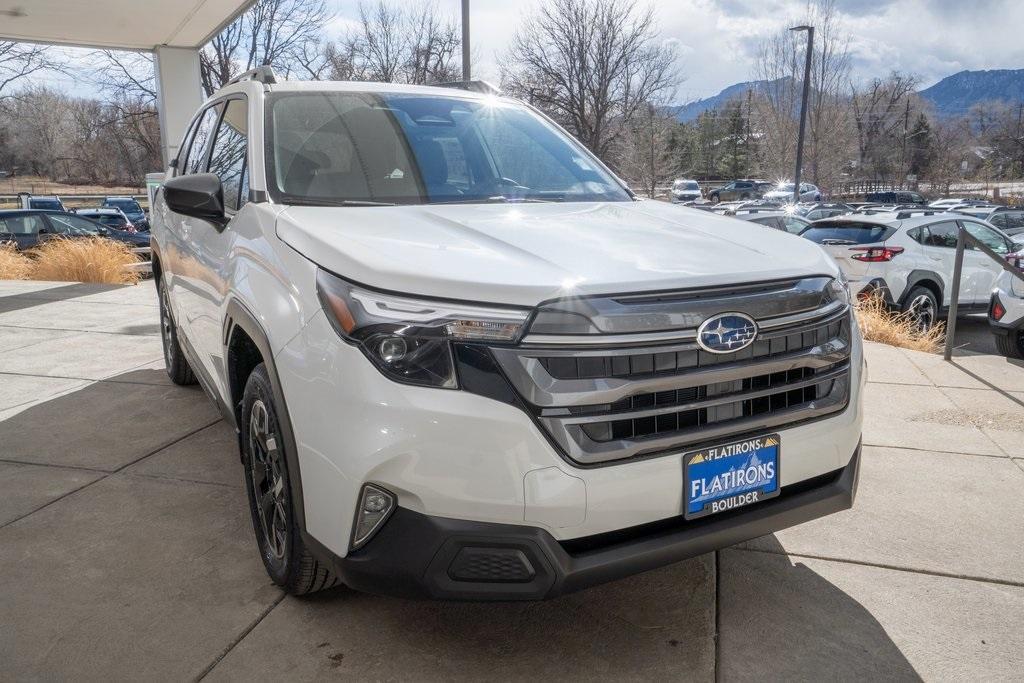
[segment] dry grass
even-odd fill
[[[30,279],[30,275],[33,269],[33,262],[21,252],[17,251],[13,243],[0,244],[0,279],[17,280]]]
[[[32,250],[32,263],[30,275],[27,279],[53,281],[66,281],[117,284],[136,284],[141,277],[138,272],[126,270],[128,265],[138,262],[138,258],[126,244],[102,238],[84,238],[80,239],[58,239],[50,240]]]
[[[928,332],[921,332],[907,313],[895,313],[889,310],[883,301],[877,297],[871,297],[867,299],[859,301],[856,307],[856,316],[864,339],[903,348],[932,353],[936,353],[941,349],[944,339],[944,323],[936,323]]]

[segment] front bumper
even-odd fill
[[[551,598],[663,566],[764,535],[851,507],[857,491],[861,447],[859,443],[848,464],[839,470],[783,488],[780,496],[753,506],[689,522],[680,516],[624,530],[561,542],[539,527],[465,521],[426,515],[400,507],[367,546],[341,558],[319,549],[346,585],[359,591],[404,597],[455,600],[535,600]]]

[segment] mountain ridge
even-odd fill
[[[953,116],[966,113],[975,104],[986,101],[1001,101],[1013,103],[1024,102],[1024,69],[993,69],[989,70],[963,70],[945,77],[933,85],[918,91],[919,96],[931,103],[937,113],[944,116]],[[673,107],[676,118],[683,123],[693,121],[702,113],[719,107],[731,99],[742,96],[749,90],[757,91],[772,81],[756,80],[730,85],[715,95]]]

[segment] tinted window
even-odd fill
[[[1004,254],[1008,253],[1008,247],[1004,238],[990,228],[976,223],[964,221],[964,227],[966,231],[998,254]]]
[[[59,201],[49,199],[30,199],[30,208],[34,209],[63,211],[64,210]]]
[[[528,109],[516,103],[427,95],[326,92],[271,96],[268,111],[267,133],[270,139],[267,169],[271,193],[283,203],[301,200],[319,202],[372,201],[414,204],[437,202],[477,202],[519,200],[562,201],[629,201],[629,195],[583,148]]]
[[[0,233],[27,235],[37,234],[41,228],[45,228],[45,223],[41,217],[37,215],[25,215],[21,216],[11,216],[4,218],[0,218]]]
[[[217,175],[221,180],[223,186],[224,206],[229,209],[239,209],[239,200],[243,174],[246,161],[247,137],[247,106],[245,100],[233,99],[228,101],[224,115],[218,128],[209,163],[209,172]]]
[[[54,231],[59,234],[79,235],[92,234],[96,234],[99,230],[100,226],[88,220],[79,217],[68,215],[54,215],[52,214],[48,216]]]
[[[141,207],[135,199],[121,199],[111,200],[109,199],[104,202],[104,206],[116,208],[128,213],[142,213]]]
[[[784,225],[786,231],[792,234],[800,234],[808,227],[809,223],[807,220],[803,220],[794,216],[786,216],[781,219]]]
[[[191,174],[205,172],[204,160],[206,147],[212,132],[219,110],[219,105],[208,108],[197,125],[196,130],[190,145],[183,168],[183,173]]]
[[[955,248],[957,241],[957,225],[953,222],[943,222],[926,226],[922,235],[926,246],[946,248]]]
[[[128,224],[125,218],[121,216],[109,214],[100,215],[91,217],[92,219],[97,221],[108,227],[120,228]]]
[[[822,245],[827,242],[845,244],[868,244],[885,241],[894,231],[892,228],[882,225],[866,223],[825,221],[813,224],[800,235]]]

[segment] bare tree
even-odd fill
[[[812,55],[805,150],[805,176],[817,184],[828,187],[834,184],[848,163],[852,145],[848,102],[845,94],[850,72],[849,36],[842,26],[834,0],[809,0],[802,17],[786,24],[802,23],[815,26],[814,49]],[[805,42],[801,35],[783,28],[762,44],[754,78],[764,82],[758,88],[756,106],[759,130],[763,137],[760,147],[762,171],[779,178],[789,177],[793,174],[799,119],[800,91],[804,75]]]
[[[928,179],[933,190],[940,187],[943,194],[948,195],[951,184],[964,177],[964,162],[969,154],[970,132],[966,119],[937,120],[932,128],[933,144],[933,156],[929,165]]]
[[[45,71],[56,71],[61,69],[63,65],[53,50],[41,45],[14,42],[10,41],[0,41],[0,100],[9,95],[5,95],[5,90],[9,92],[11,87],[21,80]]]
[[[424,84],[457,80],[462,66],[455,60],[461,44],[459,29],[453,18],[441,14],[435,2],[426,2],[414,7],[403,7],[391,0],[377,0],[371,3],[359,2],[359,27],[348,33],[330,55],[334,73],[345,79]]]
[[[652,6],[642,10],[635,0],[550,0],[524,19],[502,64],[503,88],[538,106],[558,121],[601,158],[610,160],[612,148],[626,127],[649,103],[664,101],[671,96],[678,77],[675,52],[672,45],[659,41],[656,18]]]
[[[204,89],[209,95],[239,73],[264,64],[272,65],[286,76],[294,71],[308,77],[314,61],[310,59],[322,39],[322,27],[332,16],[324,0],[258,0],[253,6],[211,40],[200,53],[201,76]]]
[[[674,117],[661,107],[649,103],[640,108],[620,137],[615,156],[617,167],[636,187],[649,197],[655,197],[657,188],[671,181],[680,168],[680,157],[674,153],[673,135],[678,125]]]
[[[853,87],[851,101],[857,138],[859,166],[863,175],[870,174],[874,180],[892,179],[903,174],[903,163],[900,158],[911,115],[918,111],[914,93],[917,83],[916,77],[894,72],[885,79],[875,78],[864,87]]]

